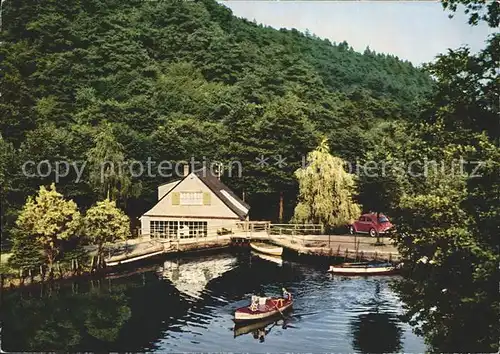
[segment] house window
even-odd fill
[[[179,221],[179,238],[188,238],[207,237],[208,233],[207,221]]]
[[[180,195],[180,204],[183,205],[203,205],[203,192],[181,192]]]
[[[176,221],[150,221],[150,232],[151,236],[155,237],[166,238],[177,238],[178,222]]]
[[[150,233],[152,237],[156,237],[170,239],[175,239],[178,237],[182,239],[187,238],[191,238],[208,237],[208,229],[206,221],[150,221]]]

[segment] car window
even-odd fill
[[[364,216],[361,216],[359,220],[361,221],[365,221],[366,220]]]
[[[378,220],[380,224],[381,223],[389,222],[390,221],[386,218],[388,217],[383,216],[381,218],[380,216]]]

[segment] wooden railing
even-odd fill
[[[283,235],[281,236],[288,235],[292,236],[305,235],[319,235],[324,233],[322,225],[318,224],[270,224],[270,235]]]
[[[267,232],[268,234],[270,227],[271,223],[268,221],[245,221],[241,222],[236,222],[238,232],[239,231],[250,232]]]

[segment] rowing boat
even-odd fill
[[[390,263],[378,263],[361,262],[357,263],[345,263],[338,265],[334,266],[330,266],[328,271],[334,274],[343,275],[388,275],[397,273],[398,269],[394,264]]]
[[[293,299],[277,298],[273,298],[252,296],[252,303],[248,306],[239,308],[235,311],[234,318],[234,322],[244,322],[257,321],[281,314],[286,311],[291,309],[293,304]]]
[[[250,247],[254,250],[261,253],[276,256],[281,256],[283,252],[283,247],[276,246],[265,243],[259,242],[250,242]]]
[[[283,261],[281,257],[277,256],[273,256],[265,254],[258,252],[251,251],[251,255],[267,261],[275,263],[281,266],[283,265]]]

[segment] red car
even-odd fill
[[[375,213],[362,214],[359,219],[349,226],[349,234],[362,233],[368,233],[371,237],[375,237],[379,234],[383,234],[393,227],[388,218],[384,214],[380,214],[377,221],[377,214]]]

